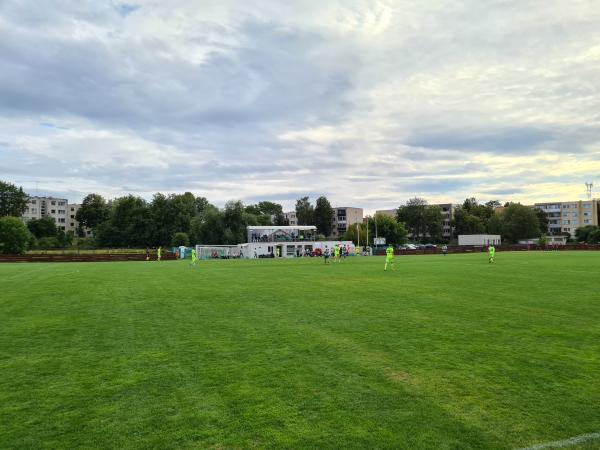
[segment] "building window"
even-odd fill
[[[65,204],[65,202],[59,201],[58,204],[58,206],[64,206]]]
[[[51,201],[51,205],[56,205],[56,201]]]
[[[54,210],[51,210],[51,213],[54,214],[56,213],[56,210],[52,209]]]
[[[73,222],[71,222],[70,225],[70,227],[74,227],[75,226]]]

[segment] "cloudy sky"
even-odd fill
[[[76,201],[92,191],[111,197],[130,192],[150,199],[154,192],[194,192],[219,205],[230,199],[279,201],[288,209],[300,195],[327,195],[334,205],[361,206],[368,210],[395,207],[416,195],[433,202],[462,201],[466,196],[526,202],[585,198],[585,181],[596,181],[600,192],[600,9],[599,0],[379,0],[272,0],[132,0],[125,3],[107,0],[0,0],[0,178],[21,185],[30,192],[64,195]]]

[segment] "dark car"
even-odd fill
[[[428,243],[429,244],[425,244],[424,247],[426,249],[435,249],[438,247],[434,244]]]

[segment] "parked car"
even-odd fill
[[[418,248],[413,244],[406,244],[405,247],[406,250],[415,250]]]
[[[429,244],[425,244],[424,247],[426,249],[435,249],[438,247],[434,244],[428,243]]]

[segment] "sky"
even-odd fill
[[[333,206],[357,206],[369,211],[396,207],[417,195],[432,203],[459,202],[468,197],[527,203],[585,198],[585,181],[595,181],[600,192],[600,8],[598,0],[405,0],[275,0],[132,0],[125,3],[111,0],[0,0],[0,179],[21,185],[27,192],[65,196],[74,202],[95,191],[109,198],[131,193],[151,200],[153,194],[192,192],[220,205],[239,198],[246,203],[268,200],[282,203],[287,211],[301,196],[327,196]]]

